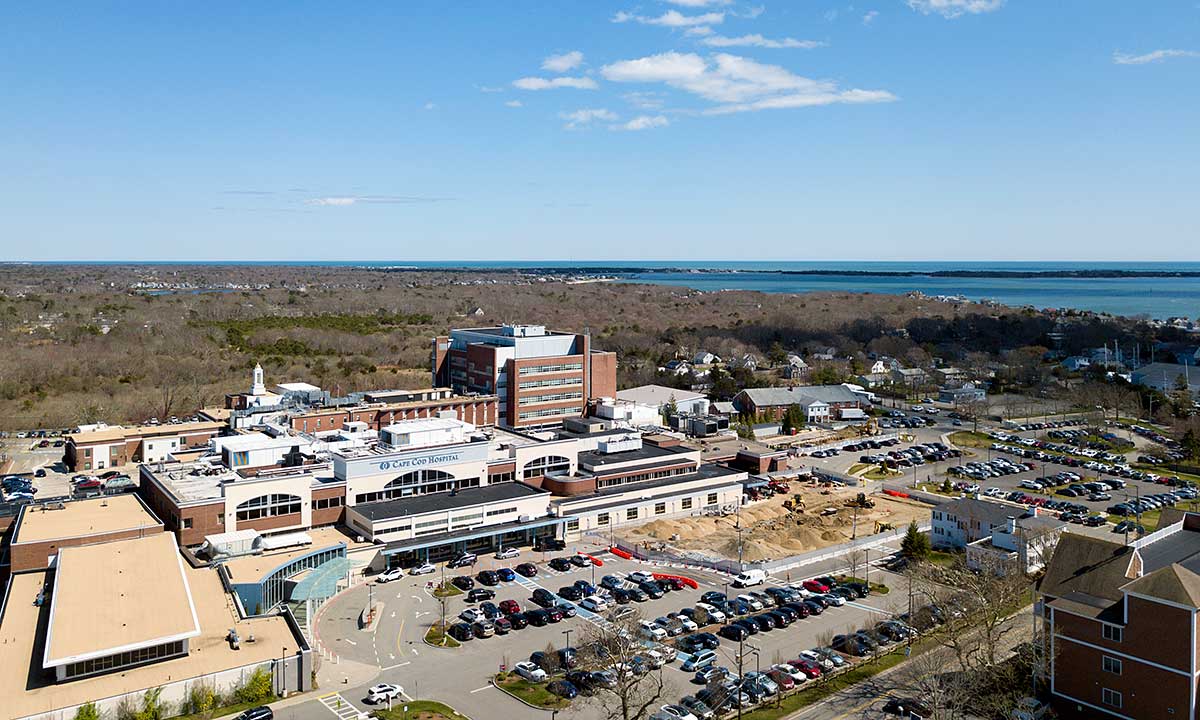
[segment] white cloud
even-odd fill
[[[1003,5],[1005,0],[906,0],[909,7],[924,14],[939,14],[946,18],[953,19],[965,14],[979,14],[991,12],[997,10]]]
[[[518,108],[523,107],[523,103],[519,100],[511,100],[505,102],[505,106],[512,108]]]
[[[713,12],[696,15],[685,15],[675,10],[669,10],[657,17],[642,16],[622,11],[617,13],[611,20],[615,23],[634,22],[647,25],[655,25],[676,28],[682,28],[703,25],[710,25],[723,23],[725,12]]]
[[[864,25],[870,25],[879,15],[879,11],[871,10],[863,15],[862,21]]]
[[[727,6],[731,4],[733,0],[665,0],[665,2],[682,7],[693,8],[700,8],[712,6]]]
[[[314,198],[306,200],[305,203],[310,205],[327,206],[348,206],[353,205],[357,202],[357,198],[353,197],[323,197],[321,198]]]
[[[665,127],[670,124],[669,119],[662,115],[651,116],[645,115],[641,115],[623,124],[610,126],[612,130],[635,131]]]
[[[562,88],[586,89],[590,90],[598,88],[595,81],[587,77],[573,77],[566,76],[551,78],[529,77],[521,78],[513,82],[513,86],[519,89],[533,91]]]
[[[490,86],[476,86],[480,91],[484,93],[501,93],[505,91],[504,87]]]
[[[754,7],[751,7],[741,14],[735,12],[734,14],[740,17],[748,19],[755,19],[762,15],[765,11],[765,6],[758,6]]]
[[[541,67],[545,70],[556,73],[563,73],[573,69],[581,65],[584,57],[582,52],[578,51],[571,51],[566,53],[558,55],[551,55],[544,59]]]
[[[604,121],[611,122],[620,119],[616,114],[606,109],[600,108],[594,109],[580,109],[570,113],[560,113],[559,117],[567,121],[563,128],[568,129],[575,129],[589,125],[594,121]]]
[[[757,47],[774,49],[791,48],[811,49],[825,46],[823,42],[808,40],[799,40],[789,37],[776,40],[766,38],[760,34],[749,34],[737,37],[728,37],[720,35],[711,35],[700,40],[702,44],[713,47]]]
[[[657,110],[662,108],[665,104],[664,100],[656,93],[648,91],[640,91],[627,93],[622,96],[629,104],[640,109],[647,110]]]
[[[886,91],[842,90],[832,81],[819,81],[797,75],[780,66],[760,63],[743,57],[727,54],[715,54],[711,61],[692,53],[666,52],[661,54],[613,63],[602,68],[600,73],[607,79],[614,82],[661,83],[690,93],[720,105],[705,111],[711,114],[846,103],[883,102],[895,100],[895,96]]]
[[[684,33],[687,36],[707,36],[713,34],[714,30],[710,27],[705,25],[701,25],[688,28]]]
[[[1200,57],[1200,52],[1187,50],[1171,49],[1162,49],[1139,55],[1133,55],[1117,52],[1113,53],[1113,63],[1123,65],[1139,65],[1157,62],[1172,58],[1195,58]]]
[[[436,104],[432,102],[427,102],[423,107],[424,110],[429,111],[436,109]]]

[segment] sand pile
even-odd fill
[[[748,562],[781,558],[844,542],[854,535],[854,510],[844,504],[858,493],[851,490],[836,490],[826,494],[814,489],[802,488],[800,492],[807,506],[803,513],[794,513],[783,507],[784,497],[778,496],[743,507],[740,516],[742,559]],[[738,557],[739,540],[738,536],[739,516],[732,515],[724,517],[701,516],[653,521],[622,535],[635,543],[663,544],[680,551],[696,551],[733,559]],[[876,521],[889,523],[902,528],[912,520],[928,519],[929,507],[912,502],[881,496],[872,496],[877,506],[872,509],[859,509],[857,515],[857,536],[874,534]],[[827,507],[836,511],[831,514],[820,514]]]

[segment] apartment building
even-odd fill
[[[1200,639],[1197,632],[1200,609],[1200,514],[1186,513],[1178,520],[1128,545],[1081,534],[1064,533],[1039,585],[1038,615],[1044,623],[1043,644],[1052,700],[1060,718],[1121,718],[1139,720],[1197,717],[1197,684],[1200,679]]]
[[[514,428],[554,425],[566,418],[584,415],[590,399],[616,396],[616,353],[592,350],[590,335],[554,331],[535,325],[505,325],[497,327],[452,329],[450,335],[433,338],[431,358],[433,385],[450,388],[461,394],[495,394],[498,398],[497,423]]]

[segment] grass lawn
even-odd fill
[[[425,700],[415,700],[402,703],[393,702],[393,710],[375,710],[374,714],[383,720],[451,720],[455,718],[466,718],[441,702]]]
[[[240,713],[248,709],[271,703],[279,698],[273,696],[260,701],[249,703],[239,703],[222,707],[213,711],[211,715],[199,714],[179,716],[174,720],[200,720],[203,718],[215,718],[228,716]]]
[[[887,585],[880,583],[868,582],[870,592],[877,594],[886,594],[891,591]],[[839,575],[834,578],[839,584],[843,584],[853,582],[860,583],[864,582],[861,578],[847,575]]]
[[[1161,514],[1161,510],[1151,510],[1141,514],[1140,524],[1145,527],[1148,533],[1154,531],[1157,527]],[[1108,515],[1107,517],[1110,522],[1114,524],[1127,520],[1138,522],[1137,516],[1122,517],[1115,515]]]
[[[927,559],[928,562],[943,567],[948,567],[954,564],[957,560],[959,556],[957,554],[935,550],[931,550]]]
[[[495,685],[502,690],[532,705],[545,709],[553,710],[566,708],[570,705],[569,701],[550,692],[546,689],[545,683],[532,683],[515,674],[501,674],[496,676]]]
[[[1188,480],[1200,484],[1200,476],[1183,472],[1178,472],[1162,467],[1148,464],[1136,463],[1131,467],[1162,476],[1175,476],[1182,480]]]
[[[451,597],[463,594],[463,591],[456,586],[448,582],[439,584],[433,591],[433,596],[436,598]]]
[[[460,646],[459,641],[444,633],[439,623],[435,623],[427,632],[425,636],[425,641],[432,645],[450,648],[456,648]]]
[[[995,441],[983,433],[968,431],[957,431],[950,434],[949,438],[953,444],[962,447],[969,447],[986,449],[990,447]]]

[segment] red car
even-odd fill
[[[830,588],[826,585],[816,580],[807,580],[802,583],[802,587],[810,592],[823,593],[828,592]]]
[[[560,622],[564,617],[562,611],[554,607],[544,609],[543,611],[547,613],[549,622],[554,623]]]
[[[83,490],[103,488],[104,484],[101,480],[92,477],[91,479],[85,480],[76,485],[76,489]]]
[[[779,686],[781,690],[792,690],[795,686],[795,680],[790,676],[779,670],[772,670],[766,674]]]
[[[519,604],[516,600],[509,599],[500,602],[498,607],[500,611],[507,615],[512,615],[522,611]]]
[[[810,679],[821,677],[822,671],[819,665],[811,660],[803,659],[796,659],[788,662],[788,664],[805,674]]]

